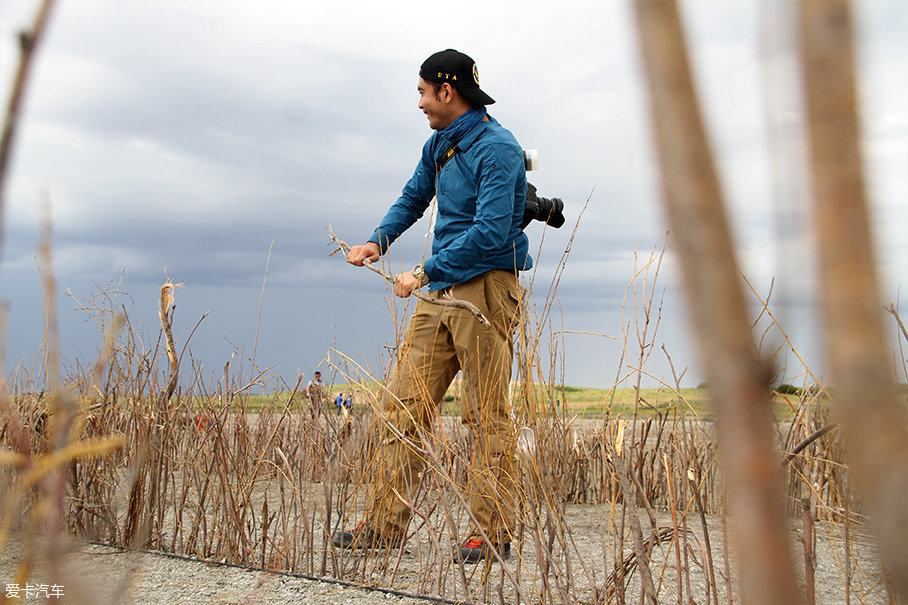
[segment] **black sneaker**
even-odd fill
[[[361,522],[354,529],[347,531],[338,531],[333,534],[332,538],[332,542],[335,547],[346,549],[357,548],[396,548],[400,544],[399,540],[386,539],[366,525],[366,522]]]
[[[495,559],[490,548],[483,540],[477,539],[470,539],[459,547],[459,552],[455,554],[455,560],[467,563],[474,563],[486,558]],[[502,559],[508,559],[510,554],[510,543],[505,543],[502,545],[495,546],[495,548]]]

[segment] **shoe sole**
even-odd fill
[[[361,549],[365,550],[386,549],[394,549],[400,547],[400,542],[393,543],[389,542],[384,542],[380,540],[368,541],[362,538],[351,538],[345,545],[343,537],[339,540],[333,537],[332,544],[337,548],[344,550],[354,550]]]
[[[472,564],[477,563],[487,558],[493,561],[498,561],[498,558],[494,556],[491,550],[486,549],[482,549],[480,553],[476,554],[471,554],[464,556],[463,553],[457,554],[453,557],[455,562],[461,562],[465,564]],[[510,549],[506,550],[497,550],[502,560],[508,560],[510,557]]]

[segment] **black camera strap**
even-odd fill
[[[450,160],[455,155],[460,151],[458,146],[456,144],[452,146],[445,152],[437,165],[437,172],[440,172],[444,167]]]

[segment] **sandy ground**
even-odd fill
[[[357,605],[370,603],[409,604],[438,603],[439,599],[417,596],[406,584],[425,560],[423,546],[417,543],[405,546],[400,559],[401,572],[394,586],[407,595],[354,586],[349,583],[207,563],[150,552],[125,552],[98,545],[72,541],[66,544],[58,585],[63,598],[45,600],[45,592],[33,590],[28,596],[24,583],[18,587],[22,603],[55,602],[99,605],[124,603],[149,604],[245,604],[302,603],[321,605]],[[605,575],[599,527],[602,519],[593,506],[570,506],[567,512],[577,556],[584,559],[589,569],[575,574],[574,582],[604,584]],[[844,555],[835,525],[817,524],[817,603],[830,604],[845,603],[844,584]],[[869,541],[859,539],[854,546],[852,567],[860,567],[853,581],[851,603],[884,603],[886,598],[879,581],[879,569]],[[4,583],[2,596],[9,596],[28,544],[37,545],[36,552],[48,552],[46,545],[31,541],[28,536],[14,532],[0,555],[0,581]],[[521,556],[525,571],[520,587],[531,601],[536,581],[525,573],[535,568],[533,544],[525,544]],[[51,583],[47,560],[35,560],[28,581],[33,587]],[[663,577],[659,594],[661,603],[675,603],[674,588],[676,581],[669,570]],[[692,594],[697,603],[707,603],[703,575],[698,567],[691,575]],[[719,567],[721,558],[715,553],[722,548],[721,519],[711,518],[709,528],[714,555]],[[674,562],[674,552],[664,545],[653,552],[653,567],[657,580],[664,561]],[[516,595],[510,582],[502,582],[503,593],[491,595],[491,602],[516,602]],[[445,596],[453,601],[483,601],[479,593],[473,598],[460,591],[446,589]],[[801,575],[803,571],[798,529],[792,529],[792,545]],[[637,602],[639,574],[634,574],[628,594],[629,601]],[[720,586],[719,602],[726,603],[724,572],[720,567],[716,572]],[[506,563],[512,573],[516,568],[516,553]],[[363,555],[353,554],[349,562],[354,568]],[[456,582],[457,573],[451,572],[449,581]],[[501,576],[500,570],[495,570],[492,581]],[[692,538],[695,551],[697,547],[697,538]],[[740,602],[735,594],[732,602]]]

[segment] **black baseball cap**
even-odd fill
[[[425,60],[420,69],[420,77],[427,81],[442,83],[446,82],[456,89],[466,98],[475,104],[482,105],[489,105],[495,103],[493,99],[479,88],[479,78],[476,63],[467,55],[453,49],[446,50],[435,53]]]

